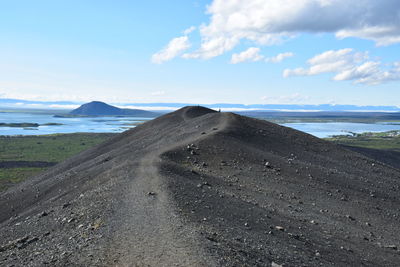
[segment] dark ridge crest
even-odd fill
[[[189,119],[198,117],[211,113],[216,113],[217,111],[201,106],[186,106],[176,111],[177,113],[182,114],[183,117]]]

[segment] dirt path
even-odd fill
[[[131,175],[132,179],[127,188],[127,194],[124,201],[124,207],[120,215],[123,220],[113,243],[112,254],[119,256],[114,261],[116,266],[217,266],[204,253],[201,246],[196,242],[196,232],[182,221],[169,194],[169,190],[160,173],[159,169],[161,160],[160,156],[166,152],[199,140],[210,134],[214,134],[222,130],[227,126],[228,114],[226,116],[222,116],[218,124],[214,125],[208,134],[193,139],[193,137],[169,144],[156,145],[156,149],[143,156],[138,166]]]
[[[124,221],[121,222],[121,228],[115,240],[116,250],[120,257],[116,262],[116,266],[194,266],[200,265],[198,260],[191,254],[188,244],[183,241],[186,238],[183,236],[184,228],[171,207],[165,187],[158,175],[158,165],[159,159],[157,153],[152,153],[147,155],[143,158],[132,182],[127,189],[129,193],[126,197],[124,205],[129,208],[125,212]]]

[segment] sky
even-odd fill
[[[73,101],[88,101],[97,100],[115,103],[180,102],[184,103],[299,104],[400,105],[400,1],[396,0],[297,0],[168,0],[131,1],[127,0],[62,0],[58,1],[0,0],[0,98],[10,98],[46,101],[64,100]]]

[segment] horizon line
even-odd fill
[[[32,103],[45,104],[75,105],[81,105],[86,103],[95,102],[103,102],[109,104],[126,106],[127,105],[147,106],[152,105],[166,105],[167,107],[186,106],[190,105],[197,106],[215,106],[222,105],[234,107],[235,106],[248,107],[261,106],[303,106],[326,106],[333,107],[337,106],[366,107],[380,107],[395,108],[400,110],[400,106],[392,105],[374,105],[366,104],[362,105],[358,104],[323,103],[314,104],[306,103],[252,103],[248,104],[244,103],[219,102],[209,103],[185,102],[128,102],[114,101],[92,100],[85,101],[77,100],[79,101],[69,100],[32,100],[28,99],[8,98],[0,98],[0,104],[10,103],[15,102],[12,104],[28,104]]]

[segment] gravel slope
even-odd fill
[[[141,125],[51,168],[48,172],[15,186],[0,195],[0,266],[239,266],[398,266],[400,255],[398,249],[400,237],[400,207],[399,203],[400,171],[359,154],[300,132],[270,123],[229,113],[219,113],[200,107],[187,107]]]

